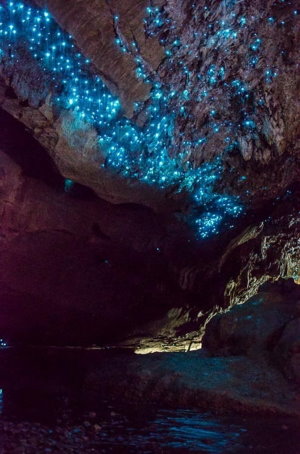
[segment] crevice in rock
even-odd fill
[[[8,154],[21,168],[24,174],[24,175],[44,182],[48,185],[57,190],[63,190],[64,179],[59,173],[54,163],[46,151],[32,136],[23,125],[2,109],[0,109],[0,115],[1,129],[0,133],[1,149],[4,153]]]
[[[7,97],[9,99],[18,99],[18,97],[15,92],[13,88],[11,86],[7,86],[7,87],[5,91],[5,97]]]

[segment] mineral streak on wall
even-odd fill
[[[211,62],[204,74],[196,74],[194,70],[183,64],[182,69],[186,79],[182,92],[174,91],[171,86],[151,75],[135,41],[127,42],[118,31],[119,15],[114,17],[116,36],[115,44],[121,52],[133,54],[136,64],[136,76],[152,86],[150,102],[135,105],[136,113],[143,110],[146,120],[142,127],[124,116],[119,99],[111,93],[98,75],[94,74],[90,62],[76,47],[72,37],[60,29],[48,11],[29,6],[21,1],[3,1],[0,12],[0,25],[1,61],[13,66],[28,51],[42,70],[51,77],[53,97],[56,108],[69,111],[73,118],[74,130],[83,123],[92,124],[99,132],[99,151],[106,157],[104,166],[114,170],[126,178],[132,178],[162,188],[170,188],[174,191],[187,193],[194,205],[191,222],[196,228],[200,239],[219,233],[220,229],[233,227],[233,219],[243,212],[242,205],[236,196],[218,193],[215,187],[223,173],[222,154],[208,162],[196,167],[189,158],[198,148],[203,146],[222,130],[226,132],[223,154],[236,146],[238,137],[256,138],[259,132],[255,119],[255,108],[264,101],[255,98],[255,94],[242,79],[226,80],[226,66],[217,66]],[[191,98],[200,104],[208,95],[214,100],[214,92],[223,86],[223,96],[234,100],[240,112],[240,122],[223,119],[218,110],[219,97],[215,99],[216,106],[209,113],[209,131],[202,137],[197,128],[185,134],[181,132],[180,147],[178,151],[178,124],[183,120],[189,122],[189,102]],[[225,54],[231,51],[230,45],[236,40],[240,31],[247,27],[248,19],[244,16],[238,19],[239,28],[230,26],[230,2],[226,2],[228,8],[228,17],[214,25],[213,30],[203,33],[212,46],[223,46]],[[173,27],[164,9],[148,7],[145,12],[144,28],[149,35],[159,34],[164,27]],[[182,44],[179,37],[172,41],[161,40],[171,72],[175,65],[181,64]],[[264,43],[258,36],[250,40],[245,58],[249,67],[255,67],[259,59],[259,53]],[[189,79],[196,77],[202,82],[203,90],[196,94],[189,89]],[[278,69],[264,68],[265,83],[270,84],[278,75]],[[182,103],[179,111],[174,108],[174,101]]]

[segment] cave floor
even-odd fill
[[[201,356],[201,352],[145,355],[138,355],[125,351],[102,351],[83,349],[45,348],[11,348],[0,350],[0,454],[75,453],[99,453],[103,452],[146,453],[245,453],[300,454],[299,418],[287,394],[291,389],[279,383],[280,377],[266,371],[243,358],[212,358]],[[269,400],[277,394],[281,396],[276,402]],[[266,388],[273,388],[266,396]]]

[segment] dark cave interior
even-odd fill
[[[268,0],[264,5],[258,0],[150,0],[106,0],[86,2],[82,0],[2,0],[0,10],[0,454],[184,453],[215,454],[299,454],[300,376],[300,194],[298,36],[298,10],[291,0]]]

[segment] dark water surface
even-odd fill
[[[107,452],[124,453],[205,453],[218,454],[235,453],[300,454],[300,422],[294,418],[272,417],[246,417],[237,415],[217,416],[194,409],[181,409],[161,408],[140,403],[135,405],[99,400],[84,392],[78,381],[77,371],[69,368],[70,364],[66,361],[68,371],[64,370],[63,363],[59,362],[55,378],[51,374],[52,367],[40,376],[30,372],[35,362],[28,362],[26,375],[19,367],[13,368],[14,361],[8,361],[8,352],[0,365],[0,454],[79,453],[103,453]]]

